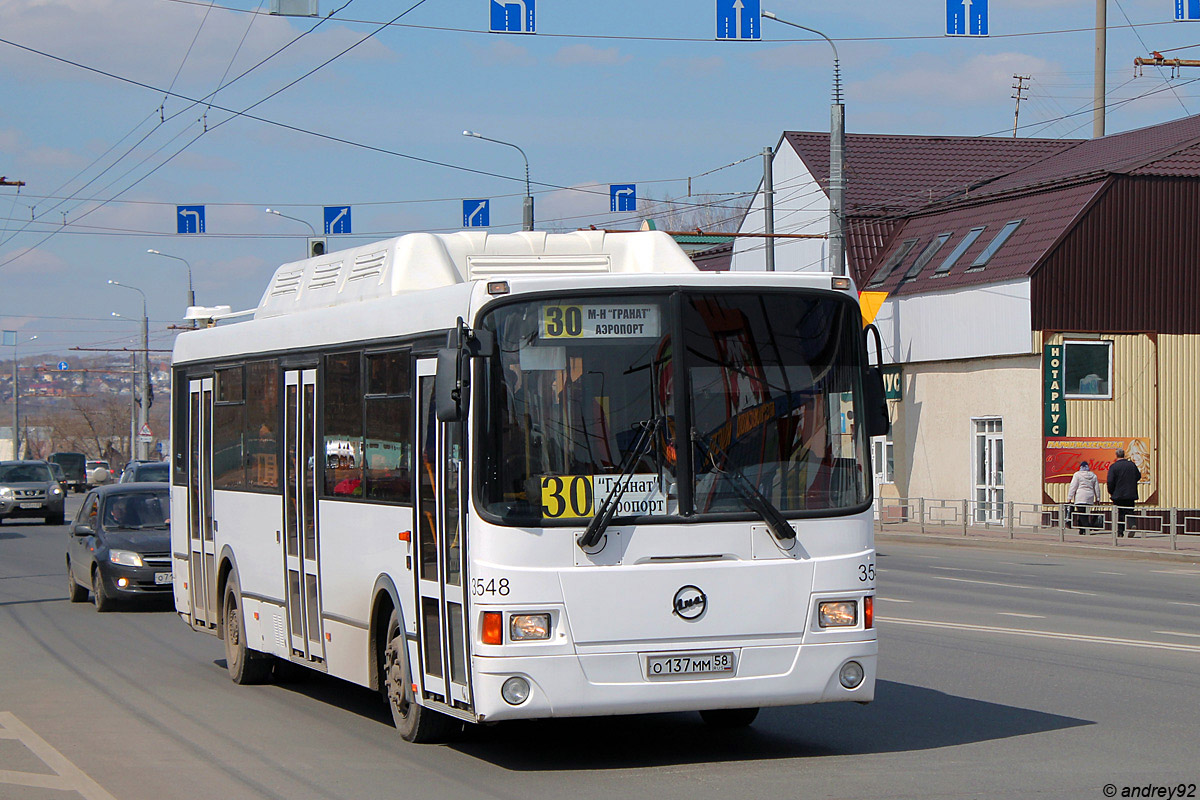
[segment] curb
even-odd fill
[[[1136,558],[1200,564],[1200,552],[1168,551],[1140,548],[1133,546],[1119,546],[1086,544],[1070,542],[974,538],[914,532],[894,531],[875,530],[876,541],[890,541],[927,544],[937,544],[996,549],[1012,549],[1041,552],[1059,550],[1064,550],[1074,554],[1088,554],[1111,558]]]

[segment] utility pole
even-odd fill
[[[763,184],[764,200],[764,232],[767,238],[765,253],[766,262],[765,267],[766,271],[775,271],[774,209],[773,202],[773,195],[772,148],[767,147],[762,151],[764,172]]]
[[[1028,99],[1023,93],[1027,91],[1028,87],[1024,86],[1024,82],[1031,80],[1031,76],[1023,76],[1014,74],[1013,78],[1018,82],[1011,87],[1016,91],[1011,97],[1016,101],[1014,117],[1013,138],[1017,138],[1017,133],[1019,118],[1019,112],[1020,104],[1023,99]]]
[[[1093,138],[1102,138],[1105,134],[1105,80],[1106,58],[1106,10],[1107,0],[1096,0],[1095,45],[1093,113]]]

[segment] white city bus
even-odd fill
[[[435,741],[466,721],[697,710],[713,725],[747,725],[761,706],[873,699],[877,648],[872,612],[875,578],[868,437],[887,428],[881,380],[867,361],[860,310],[849,279],[814,273],[701,273],[663,233],[414,234],[281,266],[251,316],[194,309],[210,326],[180,335],[174,351],[172,532],[175,607],[190,627],[224,639],[230,675],[237,684],[264,681],[275,663],[290,661],[382,692],[405,739]]]

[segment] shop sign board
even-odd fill
[[[1116,459],[1115,449],[1123,449],[1127,456],[1141,471],[1141,484],[1148,484],[1152,481],[1151,439],[1147,437],[1069,437],[1051,438],[1044,439],[1043,475],[1045,483],[1069,483],[1082,461],[1086,461],[1101,483],[1106,482],[1108,469]]]

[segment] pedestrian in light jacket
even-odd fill
[[[1109,467],[1107,478],[1107,486],[1110,497],[1117,508],[1117,537],[1124,537],[1126,517],[1138,499],[1138,485],[1141,478],[1140,471],[1134,463],[1125,458],[1125,450],[1117,448],[1115,452],[1117,460]],[[1130,531],[1130,538],[1134,533]]]
[[[1096,502],[1098,495],[1098,479],[1095,473],[1091,471],[1087,461],[1083,461],[1072,478],[1067,497],[1067,504],[1075,504],[1072,509],[1072,521],[1080,534],[1084,534],[1090,526],[1091,519],[1087,512],[1090,505]]]

